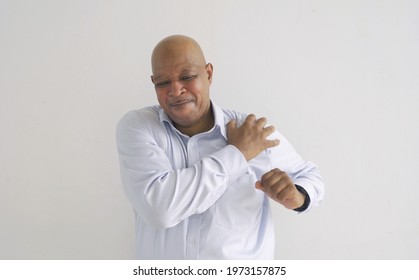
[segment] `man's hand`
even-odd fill
[[[251,114],[245,119],[243,124],[238,128],[235,120],[230,121],[227,125],[227,133],[228,143],[233,145],[240,150],[246,159],[248,161],[255,157],[264,150],[279,145],[279,139],[271,140],[265,139],[274,132],[275,128],[272,126],[265,127],[267,122],[266,118],[262,118],[256,119],[255,115]]]
[[[295,209],[300,207],[304,204],[305,198],[303,194],[299,192],[289,177],[287,173],[278,169],[274,169],[262,175],[261,181],[257,181],[255,187],[261,190],[267,194],[270,198],[279,203],[283,205],[289,209]]]

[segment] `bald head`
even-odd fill
[[[187,60],[191,64],[197,66],[205,66],[206,62],[204,55],[201,48],[197,42],[193,39],[189,37],[182,35],[174,35],[165,38],[158,43],[155,47],[153,51],[151,60],[152,66],[153,75],[158,75],[164,69],[168,67],[174,67],[173,63],[178,63],[180,59]]]

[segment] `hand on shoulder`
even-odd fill
[[[263,117],[256,119],[255,114],[249,114],[242,125],[238,127],[236,120],[231,120],[227,125],[227,136],[229,144],[233,145],[241,151],[244,156],[248,161],[255,157],[264,150],[279,145],[279,139],[269,140],[266,138],[276,130],[273,126],[269,126],[265,127],[267,123],[267,119]]]

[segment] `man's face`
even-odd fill
[[[153,66],[153,73],[152,80],[155,86],[158,101],[160,105],[178,127],[191,129],[207,121],[210,108],[209,90],[212,78],[212,64],[204,65],[196,56],[193,52],[183,51],[176,54],[162,55]]]

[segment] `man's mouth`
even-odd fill
[[[179,100],[175,102],[170,103],[170,106],[181,106],[190,102],[191,102],[193,101],[189,99],[185,99],[183,100]]]

